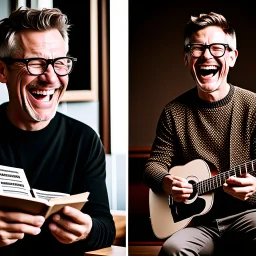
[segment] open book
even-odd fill
[[[79,193],[81,194],[70,195],[65,193],[46,191],[35,189],[31,189],[25,174],[24,170],[20,168],[16,168],[0,165],[0,209],[8,209],[8,211],[17,211],[29,213],[35,215],[41,215],[47,218],[51,215],[57,212],[67,205],[75,208],[80,210],[83,206],[88,200],[89,192]]]

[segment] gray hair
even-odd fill
[[[23,30],[30,29],[37,31],[44,31],[52,29],[58,29],[65,42],[66,52],[67,54],[69,47],[68,45],[69,41],[69,37],[68,33],[71,25],[68,22],[67,16],[61,12],[58,8],[54,8],[48,9],[44,8],[41,10],[24,7],[21,7],[11,13],[9,17],[4,19],[0,20],[0,57],[12,57],[13,53],[22,50],[17,39],[15,35],[19,32]]]
[[[201,14],[198,16],[191,16],[190,20],[187,24],[184,30],[184,44],[186,45],[190,43],[190,41],[192,34],[206,27],[211,26],[215,26],[220,27],[223,31],[228,37],[228,42],[231,49],[234,50],[236,49],[236,35],[235,31],[230,22],[227,21],[225,17],[220,14],[214,13],[215,12],[211,12],[207,14]]]

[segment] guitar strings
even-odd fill
[[[255,160],[249,161],[245,163],[238,166],[236,166],[227,171],[223,172],[220,173],[205,180],[200,181],[196,183],[193,183],[192,186],[194,191],[197,191],[198,195],[201,195],[207,192],[209,192],[221,186],[225,183],[226,179],[230,177],[231,176],[238,176],[238,177],[245,173],[248,173],[254,175],[252,176],[256,176],[256,172],[254,164],[256,163],[256,158]]]

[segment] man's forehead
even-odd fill
[[[221,28],[215,26],[210,26],[205,28],[204,28],[195,32],[191,35],[191,40],[194,41],[201,40],[205,40],[203,39],[219,42],[226,42],[228,36],[225,33]]]
[[[48,51],[55,52],[64,51],[65,53],[65,44],[64,40],[61,35],[57,29],[52,30],[42,31],[37,31],[27,30],[18,34],[17,36],[19,37],[20,45],[22,47],[23,51],[33,53],[33,52],[37,53],[43,50],[44,52]]]

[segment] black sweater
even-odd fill
[[[115,235],[115,228],[112,216],[110,212],[106,183],[105,154],[104,149],[99,137],[93,129],[81,122],[57,112],[55,116],[46,128],[38,131],[27,131],[21,130],[11,124],[6,115],[6,109],[7,103],[0,105],[0,164],[24,169],[31,188],[73,194],[90,191],[89,200],[82,209],[83,212],[88,214],[92,217],[93,227],[88,239],[67,245],[62,244],[55,239],[48,228],[47,222],[43,225],[41,233],[37,236],[27,235],[22,239],[11,245],[0,248],[0,255],[38,255],[43,252],[47,255],[83,255],[85,251],[109,246],[113,243]]]

